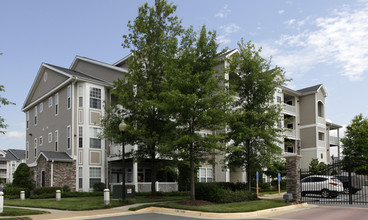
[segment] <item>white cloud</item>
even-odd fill
[[[230,25],[222,26],[219,28],[225,32],[225,34],[231,34],[236,32],[240,30],[240,27],[238,25],[234,24],[228,24]]]
[[[226,37],[228,36],[221,35],[219,36],[217,36],[217,42],[218,40],[219,44],[223,44],[221,45],[229,43],[232,41],[228,38]]]
[[[9,131],[5,133],[6,137],[11,138],[24,138],[25,136],[25,132],[13,131]]]
[[[284,14],[285,10],[281,10],[283,9],[279,10],[278,9],[278,14]]]
[[[225,4],[224,8],[219,11],[221,12],[219,12],[214,16],[217,17],[222,18],[226,18],[229,13],[230,15],[231,11],[232,10],[228,9],[228,5],[226,4]]]
[[[368,5],[366,2],[363,6],[355,10],[345,7],[339,10],[335,10],[331,16],[322,17],[312,20],[308,17],[298,22],[294,19],[284,22],[289,25],[297,24],[295,27],[297,30],[311,21],[315,28],[314,30],[306,30],[294,35],[282,35],[279,40],[275,42],[280,48],[278,54],[274,55],[274,59],[278,65],[283,66],[289,71],[293,71],[301,73],[309,70],[319,63],[326,63],[337,66],[341,69],[341,74],[347,77],[351,80],[357,80],[361,79],[363,74],[368,71]]]

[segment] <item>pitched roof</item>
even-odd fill
[[[11,149],[9,149],[8,152],[9,152],[15,157],[19,160],[24,159],[25,159],[25,150]]]
[[[227,52],[222,53],[217,56],[218,57],[216,58],[221,60],[225,58],[229,55],[239,50],[236,48],[235,49],[226,51]]]
[[[106,81],[102,80],[86,74],[69,69],[57,66],[50,64],[45,64],[47,65],[64,72],[72,76],[86,78],[84,79],[89,79],[98,81],[102,82],[107,83]]]
[[[317,92],[318,90],[322,85],[323,84],[319,84],[317,85],[305,88],[298,90],[296,91],[302,93]]]
[[[73,160],[67,153],[63,152],[45,151],[41,151],[39,155],[36,160],[37,161],[41,154],[42,155],[46,158],[47,161],[69,162],[73,162]]]

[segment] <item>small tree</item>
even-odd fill
[[[32,179],[33,175],[33,171],[31,171],[27,164],[23,163],[21,163],[17,168],[15,172],[14,173],[13,186],[21,188],[27,188],[30,190],[31,190],[35,187],[34,186]]]
[[[349,163],[351,164],[351,167],[354,167],[354,171],[358,173],[364,174],[368,174],[368,171],[365,165],[368,160],[368,119],[361,114],[355,116],[351,124],[347,126],[345,134],[345,138],[340,139],[344,146],[343,152],[341,152],[345,155],[344,159],[343,159],[346,165],[349,162],[346,160],[350,159]]]
[[[268,169],[264,172],[267,176],[271,176],[273,179],[278,177],[278,173],[280,173],[281,176],[286,176],[286,165],[285,163],[286,162],[279,159],[272,162],[271,163],[267,168]]]
[[[279,67],[271,68],[270,61],[265,59],[260,56],[261,49],[257,50],[251,42],[245,44],[243,40],[238,44],[240,52],[233,55],[228,61],[230,65],[227,70],[230,76],[230,86],[237,95],[238,99],[233,104],[233,110],[228,118],[228,139],[231,144],[228,149],[228,153],[226,159],[230,167],[241,167],[245,168],[247,175],[249,192],[251,189],[251,181],[256,171],[266,167],[276,158],[280,155],[282,149],[278,146],[280,134],[284,130],[277,126],[277,122],[281,121],[282,111],[280,106],[273,104],[274,95],[278,87],[283,85],[285,81],[284,76],[284,71]]]
[[[310,163],[309,166],[309,173],[316,175],[324,175],[328,173],[327,171],[327,167],[325,163],[317,161],[319,160],[315,158],[313,158]]]

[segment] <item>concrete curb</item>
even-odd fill
[[[299,204],[269,209],[251,212],[235,213],[221,213],[205,212],[173,209],[157,207],[150,207],[143,209],[135,211],[135,213],[152,213],[163,214],[176,215],[190,217],[204,218],[215,219],[242,219],[248,217],[257,217],[261,216],[274,215],[279,213],[288,211],[299,208],[306,208],[310,206],[306,203],[302,203],[304,204]]]

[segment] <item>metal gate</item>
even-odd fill
[[[329,165],[319,164],[310,168],[309,170],[300,170],[301,184],[301,198],[302,202],[313,203],[336,204],[363,204],[368,205],[368,169],[366,161],[358,160],[351,160],[347,158]]]

